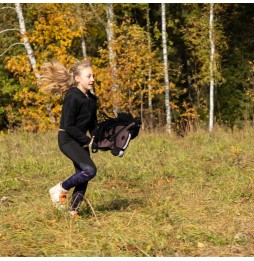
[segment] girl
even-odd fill
[[[73,69],[73,73],[69,73],[63,64],[55,61],[50,63],[45,63],[42,67],[44,72],[41,79],[44,86],[44,90],[57,91],[63,92],[67,91],[63,103],[60,122],[60,128],[58,134],[58,141],[59,147],[63,154],[69,158],[73,162],[76,173],[71,176],[67,179],[54,186],[49,190],[50,196],[54,206],[59,209],[64,207],[67,201],[66,194],[71,188],[74,188],[69,207],[69,213],[75,217],[79,217],[78,210],[80,204],[84,197],[88,185],[88,181],[95,177],[97,169],[94,163],[90,157],[89,149],[93,142],[93,134],[97,126],[96,103],[96,97],[91,93],[94,83],[94,76],[91,63],[86,61],[77,63]],[[91,138],[85,134],[89,131]]]

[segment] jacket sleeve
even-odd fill
[[[65,98],[63,105],[64,123],[64,129],[68,135],[69,135],[74,139],[81,143],[83,145],[89,144],[91,140],[91,138],[81,131],[75,126],[75,121],[78,111],[77,101],[74,96],[73,98],[71,95],[67,95]]]
[[[94,108],[92,117],[93,121],[92,121],[90,126],[89,127],[89,132],[91,136],[95,136],[95,135],[97,128],[98,123],[97,114],[97,103],[95,99],[95,101]]]

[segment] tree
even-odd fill
[[[7,62],[7,67],[10,71],[14,71],[19,80],[20,84],[23,85],[22,91],[17,92],[14,98],[21,105],[19,111],[23,127],[29,131],[43,130],[54,127],[55,123],[50,123],[48,116],[46,113],[48,110],[47,106],[50,102],[52,107],[51,110],[52,115],[56,118],[56,122],[59,122],[61,97],[56,98],[42,93],[38,87],[40,83],[39,78],[39,69],[38,69],[43,62],[53,59],[57,59],[68,67],[76,62],[76,60],[72,55],[68,54],[69,50],[72,50],[73,39],[81,37],[80,25],[76,20],[72,19],[74,6],[70,5],[46,4],[37,5],[35,4],[30,4],[26,10],[26,14],[30,19],[35,18],[32,26],[30,25],[29,32],[26,32],[25,36],[28,40],[31,46],[32,53],[36,60],[28,60],[26,55],[22,55],[10,57]],[[31,74],[31,64],[33,64],[32,71],[37,73],[35,74]],[[29,61],[31,61],[29,66]]]
[[[36,61],[33,50],[31,46],[30,42],[27,36],[26,37],[27,32],[26,29],[25,22],[21,6],[19,3],[16,3],[15,5],[15,9],[17,13],[19,22],[21,37],[22,35],[22,40],[24,45],[30,62],[35,76],[37,79],[39,85],[40,82],[40,76],[37,70]],[[51,119],[54,124],[56,123],[56,120],[53,114],[52,113],[50,103],[47,102],[46,105],[49,115]]]
[[[165,3],[162,3],[161,5],[161,9],[162,29],[162,39],[163,51],[164,71],[165,91],[165,98],[166,118],[166,130],[169,134],[171,131],[171,120],[170,103],[169,84],[168,65],[167,49],[166,30],[166,12]]]
[[[210,96],[209,123],[209,131],[211,131],[213,130],[213,126],[214,108],[214,62],[215,52],[214,33],[214,21],[213,23],[214,17],[214,4],[212,3],[210,3],[210,7],[209,26],[209,30],[210,48],[210,72]]]
[[[213,126],[215,121],[233,128],[253,119],[254,106],[253,77],[253,67],[254,55],[252,51],[254,35],[252,29],[254,6],[247,4],[213,4],[213,26],[208,25],[212,4],[186,4],[172,3],[168,6],[165,24],[166,30],[162,30],[162,5],[158,3],[148,4],[56,4],[52,3],[42,4],[31,4],[22,4],[26,33],[22,35],[18,21],[14,4],[0,4],[0,35],[0,124],[10,127],[22,121],[23,129],[36,131],[50,128],[51,121],[45,104],[51,102],[53,116],[59,121],[62,98],[55,99],[40,92],[35,70],[40,74],[39,68],[43,62],[57,59],[68,68],[77,61],[86,57],[93,62],[96,75],[95,92],[101,102],[100,108],[108,112],[114,110],[127,110],[140,115],[145,123],[150,124],[153,113],[154,126],[159,127],[167,124],[167,101],[170,114],[171,130],[188,131],[200,124]],[[166,43],[162,49],[162,31],[170,35],[170,39],[163,35]],[[165,78],[163,63],[167,65],[168,79]],[[25,47],[26,39],[30,44],[32,53]],[[213,44],[215,49],[213,57],[211,51]],[[209,119],[214,119],[210,125]],[[168,88],[164,83],[168,81]],[[163,58],[167,57],[167,63]]]
[[[162,77],[161,73],[162,69],[160,61],[158,60],[156,51],[150,51],[147,32],[139,26],[128,21],[124,21],[119,27],[115,29],[114,51],[116,55],[117,71],[117,85],[119,86],[118,93],[118,108],[122,111],[129,111],[136,115],[140,114],[141,106],[143,106],[143,100],[139,97],[147,97],[148,91],[146,87],[148,83],[149,68],[151,68],[153,73],[150,82],[151,86],[156,86],[156,88],[152,88],[154,92],[150,95],[154,95],[162,92],[160,81]],[[112,101],[113,90],[109,84],[111,80],[110,66],[108,58],[108,53],[107,49],[100,49],[101,56],[94,61],[96,78],[99,85],[97,86],[96,93],[100,98],[101,104],[101,109],[107,111],[115,106]]]
[[[218,115],[214,107],[215,104],[218,110],[218,100],[216,97],[221,85],[224,81],[221,64],[223,51],[227,48],[227,40],[224,33],[222,21],[220,19],[219,12],[221,7],[219,4],[213,5],[213,17],[216,13],[216,20],[212,20],[212,29],[209,22],[211,8],[210,4],[185,4],[184,6],[183,26],[181,30],[183,35],[184,52],[186,57],[185,65],[187,76],[188,90],[193,107],[199,115],[199,122],[205,123],[205,125],[213,125],[213,122],[209,122],[210,120],[214,121]],[[216,45],[216,52],[213,50]],[[213,60],[211,63],[211,57]],[[214,102],[216,100],[216,105]]]
[[[114,11],[112,2],[107,4],[99,4],[95,10],[94,5],[95,4],[90,4],[91,9],[93,12],[96,18],[99,22],[105,29],[107,38],[107,42],[109,59],[111,76],[111,82],[110,84],[113,92],[111,97],[113,105],[113,111],[115,115],[119,110],[118,92],[117,77],[117,72],[116,74],[117,68],[116,59],[116,55],[114,51]],[[102,10],[105,10],[106,16],[106,21],[105,23],[104,19],[98,14],[97,9],[102,6]]]
[[[221,124],[233,130],[235,127],[240,128],[248,121],[252,124],[254,112],[254,103],[251,97],[253,92],[253,72],[251,66],[250,66],[254,60],[253,46],[254,32],[252,28],[254,9],[254,4],[237,3],[233,4],[216,4],[217,9],[220,8],[215,23],[218,19],[223,26],[224,34],[226,35],[225,44],[228,47],[222,50],[222,57],[221,72],[225,80],[216,91],[217,95],[215,113],[219,119]],[[216,45],[216,50],[221,47],[221,43]]]
[[[19,30],[17,26],[17,18],[13,16],[14,11],[15,13],[15,8],[8,4],[0,4],[0,10],[1,14],[0,19],[1,30],[0,31],[0,64],[0,130],[8,128],[13,129],[16,124],[15,120],[14,120],[17,110],[13,101],[15,93],[20,90],[20,86],[15,78],[12,73],[7,70],[5,60],[7,56],[11,53],[15,52],[16,54],[23,51],[23,43],[20,43],[17,34]]]
[[[114,15],[113,4],[108,2],[106,11],[107,13],[107,25],[106,29],[108,42],[109,58],[111,70],[112,79],[113,97],[112,95],[113,101],[113,110],[116,114],[119,110],[118,92],[118,90],[117,77],[116,70],[117,72],[116,66],[117,68],[116,59],[116,55],[114,51]]]
[[[77,11],[79,22],[80,31],[82,32],[81,37],[81,46],[83,58],[86,59],[87,57],[87,51],[85,37],[83,31],[84,31],[84,27],[82,21],[83,23],[82,18],[82,10],[81,12],[80,4],[76,4],[78,5],[75,5]]]

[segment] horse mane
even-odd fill
[[[134,122],[138,123],[137,118],[132,118],[134,117],[130,114],[132,113],[119,112],[116,118],[109,117],[107,114],[103,113],[104,119],[102,122],[98,123],[98,125],[95,136],[95,142],[97,142],[102,140],[105,138],[105,134],[111,129],[119,125],[124,126],[128,126],[131,122],[136,121]],[[136,137],[138,133],[136,135],[136,132],[134,136]],[[141,125],[141,121],[139,119],[139,121]]]

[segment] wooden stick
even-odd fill
[[[86,203],[87,203],[92,211],[92,212],[96,219],[99,225],[101,225],[99,221],[93,208],[91,204],[87,198],[85,198]]]

